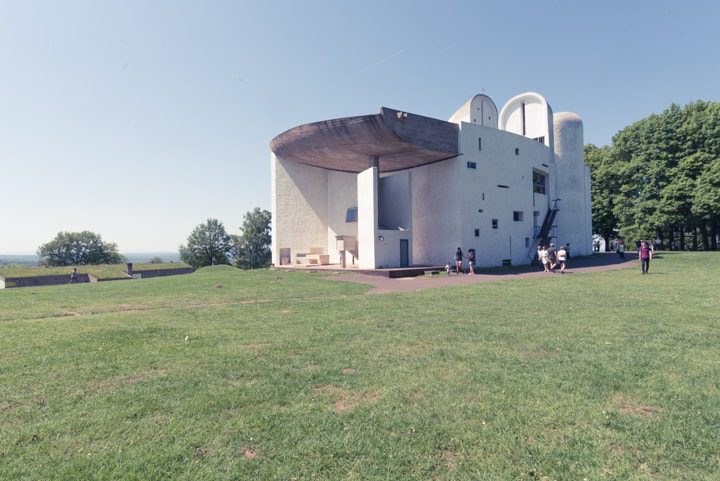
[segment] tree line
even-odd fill
[[[720,104],[706,101],[695,101],[683,107],[674,104],[660,114],[653,114],[622,129],[613,137],[611,145],[600,147],[590,144],[585,146],[586,162],[592,172],[593,231],[604,237],[607,246],[611,238],[621,237],[631,241],[639,239],[659,239],[662,248],[680,250],[717,250],[720,231]]]
[[[270,229],[271,215],[269,211],[257,208],[245,214],[239,235],[232,235],[227,233],[222,223],[212,218],[194,228],[185,244],[179,246],[180,257],[186,263],[196,268],[221,264],[232,264],[242,269],[252,269],[269,267],[271,262],[271,253],[270,249],[271,239]],[[126,262],[125,258],[119,253],[117,244],[103,241],[100,235],[89,231],[80,232],[61,232],[51,241],[39,247],[37,252],[40,258],[40,264],[48,266],[63,266],[113,264]],[[159,258],[152,258],[149,263],[159,262]]]

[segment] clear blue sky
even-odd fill
[[[719,101],[720,2],[610,1],[603,2],[367,1],[224,1],[140,0],[72,1],[0,0],[0,175],[3,201],[0,210],[0,254],[30,253],[61,231],[91,230],[118,244],[122,252],[175,250],[195,226],[211,216],[222,220],[229,232],[237,233],[245,212],[255,207],[270,209],[269,142],[275,135],[300,123],[375,112],[383,105],[445,120],[471,96],[484,90],[500,107],[510,97],[529,90],[544,94],[556,112],[570,110],[584,119],[586,142],[606,145],[618,129],[672,104],[700,99]]]

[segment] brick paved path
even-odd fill
[[[474,276],[462,275],[441,275],[430,278],[426,276],[394,279],[385,277],[356,273],[350,273],[326,278],[327,280],[352,282],[368,284],[374,287],[367,293],[378,294],[398,292],[413,292],[423,289],[445,287],[520,278],[535,278],[561,274],[557,272],[553,274],[545,273],[540,267],[530,266],[526,268],[504,270],[482,270]],[[631,267],[636,259],[636,253],[626,252],[626,259],[622,262],[616,253],[607,253],[589,257],[575,259],[571,258],[566,267],[566,276],[578,272],[588,272]]]

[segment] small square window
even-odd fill
[[[521,211],[514,211],[513,214],[513,221],[520,222],[522,222],[524,217],[524,213]]]
[[[519,155],[519,148],[515,148],[515,155]]]
[[[346,218],[345,223],[350,223],[357,222],[357,207],[352,207],[347,209],[346,214]]]
[[[497,229],[498,227],[498,219],[492,219],[492,227],[493,229]]]
[[[476,163],[474,162],[467,162],[467,168],[472,169],[476,169]]]
[[[479,237],[480,231],[479,229],[475,229],[474,232],[475,237]]]

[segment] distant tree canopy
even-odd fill
[[[659,238],[666,248],[717,250],[717,241],[720,230],[720,103],[697,101],[682,107],[674,104],[660,114],[655,114],[625,127],[614,136],[611,146],[599,147],[587,145],[585,149],[586,161],[592,170],[593,222],[595,231],[608,240],[616,228],[621,236],[631,240]]]
[[[233,246],[231,237],[226,232],[222,223],[216,219],[209,218],[205,223],[196,226],[188,238],[186,245],[180,245],[179,250],[180,256],[183,261],[195,268],[221,264],[229,264]]]
[[[149,265],[150,264],[159,264],[164,263],[164,261],[161,257],[157,256],[155,256],[148,260]]]
[[[51,241],[39,247],[38,252],[41,264],[52,266],[115,264],[124,262],[125,258],[119,254],[116,243],[103,242],[100,235],[87,231],[80,232],[61,232]]]
[[[245,214],[240,236],[234,236],[235,242],[235,265],[240,268],[245,269],[252,269],[269,267],[271,262],[271,252],[270,248],[271,240],[270,228],[271,216],[270,212],[256,207],[253,211],[250,211]]]

